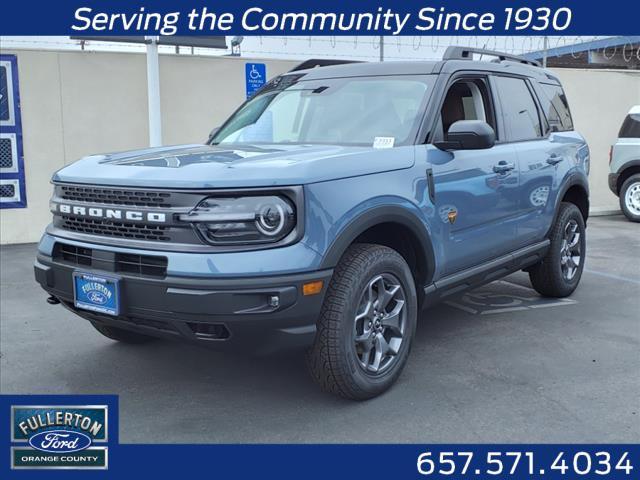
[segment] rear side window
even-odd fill
[[[562,88],[558,85],[544,84],[540,84],[543,94],[540,99],[542,107],[545,112],[547,119],[552,130],[556,132],[573,130],[573,124],[566,96]]]
[[[508,136],[507,137],[508,141],[519,141],[538,138],[542,136],[542,129],[538,109],[530,91],[525,81],[518,78],[497,76],[495,78]]]
[[[618,137],[621,138],[640,138],[640,114],[629,114],[625,119],[621,127]]]

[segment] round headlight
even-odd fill
[[[275,236],[282,232],[285,224],[285,213],[283,207],[278,204],[266,204],[259,207],[256,222],[256,226],[261,233],[267,236]]]
[[[294,230],[296,222],[295,209],[291,202],[283,196],[273,195],[255,196],[227,197],[209,197],[204,200],[192,211],[179,217],[181,220],[191,222],[207,243],[218,245],[273,243],[282,240]]]

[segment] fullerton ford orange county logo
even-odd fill
[[[76,405],[74,406],[13,406],[11,412],[12,442],[24,444],[11,447],[11,465],[13,469],[106,469],[108,465],[108,448],[106,443],[108,439],[108,405]]]

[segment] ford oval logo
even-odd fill
[[[90,437],[83,433],[69,430],[50,430],[35,434],[29,438],[29,445],[34,448],[41,451],[51,453],[68,453],[80,451],[86,449],[91,445],[92,441]]]
[[[102,292],[95,290],[91,290],[87,293],[87,297],[92,303],[102,305],[106,303],[107,302],[107,298]]]

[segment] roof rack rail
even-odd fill
[[[449,46],[446,50],[443,56],[443,60],[473,60],[473,54],[486,55],[496,57],[501,61],[508,60],[533,66],[539,67],[542,65],[537,61],[528,59],[524,57],[505,53],[491,50],[475,48],[455,46]]]
[[[309,59],[297,65],[288,72],[292,72],[314,68],[321,67],[336,65],[344,64],[359,63],[363,63],[355,60],[348,60],[326,59]]]

